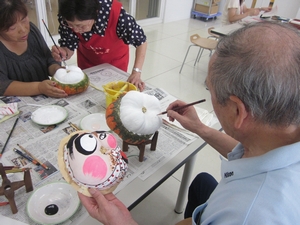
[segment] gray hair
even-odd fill
[[[221,39],[219,42],[209,71],[210,75],[209,80],[216,95],[217,101],[220,105],[225,105],[229,97],[233,95],[238,97],[245,105],[248,112],[250,112],[255,119],[266,124],[278,126],[287,126],[291,124],[300,125],[300,32],[289,25],[280,23],[266,22],[258,22],[244,27]]]

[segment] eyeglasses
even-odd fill
[[[91,30],[93,23],[94,25],[94,20],[86,20],[82,21],[77,21],[75,22],[67,21],[67,25],[66,23],[65,26],[75,31],[76,32],[87,32]],[[75,24],[76,23],[78,24]]]

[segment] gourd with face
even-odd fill
[[[74,181],[79,185],[84,185],[88,187],[95,187],[101,190],[109,188],[122,180],[127,170],[127,163],[122,158],[121,151],[114,136],[110,133],[105,131],[96,131],[91,133],[85,132],[78,133],[72,136],[66,145],[64,155],[64,157],[69,174]]]
[[[161,112],[160,102],[156,97],[143,93],[136,91],[130,91],[119,98],[108,106],[106,110],[106,118],[107,124],[112,131],[113,131],[124,141],[131,144],[138,144],[143,142],[147,140],[159,129],[162,124],[162,118],[157,115]]]

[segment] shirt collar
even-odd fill
[[[290,145],[280,147],[272,150],[260,156],[247,158],[241,158],[244,150],[243,145],[239,143],[228,155],[228,161],[222,158],[221,173],[222,177],[225,182],[229,182],[229,181],[259,174],[287,167],[290,165],[300,162],[300,156],[299,152],[300,146],[300,142],[297,142]]]

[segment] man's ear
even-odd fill
[[[247,117],[249,113],[247,111],[244,103],[236,96],[233,95],[229,97],[229,98],[233,106],[234,108],[235,106],[236,115],[235,113],[234,124],[235,128],[240,128],[242,125],[244,121]]]

